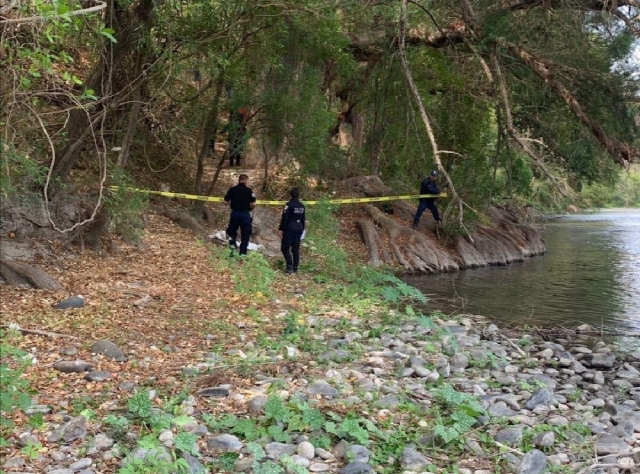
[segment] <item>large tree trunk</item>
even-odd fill
[[[40,289],[57,290],[61,288],[60,284],[56,282],[53,278],[46,273],[30,265],[10,259],[6,257],[0,256],[0,279],[10,285],[31,287]]]
[[[124,62],[139,45],[139,40],[142,34],[155,18],[154,11],[157,2],[153,0],[141,0],[130,15],[126,14],[125,6],[120,5],[119,0],[111,0],[109,10],[112,14],[106,13],[107,25],[116,30],[117,43],[108,45],[112,50],[104,55],[83,85],[84,88],[94,90],[96,95],[105,98],[100,107],[93,114],[83,107],[71,109],[65,128],[65,133],[68,138],[64,148],[56,153],[57,159],[52,172],[52,178],[65,179],[78,159],[84,142],[89,135],[94,117],[109,110],[110,103],[120,99],[119,95],[126,91],[116,88],[112,82],[112,75],[120,72]],[[116,18],[115,24],[110,24],[109,18]],[[137,83],[130,86],[137,87]]]

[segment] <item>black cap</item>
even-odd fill
[[[437,170],[433,170],[430,174],[430,176],[434,176],[434,177],[438,175],[438,171]]]

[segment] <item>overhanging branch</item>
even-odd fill
[[[94,13],[102,10],[107,7],[107,3],[103,1],[97,0],[97,5],[88,8],[77,10],[63,14],[44,16],[40,15],[36,16],[21,18],[16,18],[0,20],[0,25],[2,25],[32,23],[40,21],[44,21],[52,19],[52,18],[69,17]]]

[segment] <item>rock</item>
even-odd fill
[[[66,443],[69,443],[78,439],[86,438],[87,432],[87,419],[83,416],[79,416],[72,419],[65,424],[59,427],[49,436],[48,441],[51,442],[57,442],[62,441]]]
[[[339,394],[338,390],[333,387],[327,382],[323,380],[318,380],[312,384],[309,388],[309,392],[313,395],[319,395],[327,397],[334,397]]]
[[[614,367],[616,358],[615,354],[608,352],[603,353],[598,353],[586,354],[582,360],[587,362],[591,367],[598,368],[603,368],[610,369]]]
[[[324,460],[330,460],[334,459],[334,455],[328,451],[325,450],[321,448],[315,448],[315,455],[320,458]]]
[[[60,469],[54,469],[50,471],[48,471],[48,474],[74,474],[74,471],[70,469],[62,468]]]
[[[400,458],[401,467],[406,470],[415,471],[420,471],[424,467],[428,465],[429,461],[423,455],[413,448],[407,447],[403,451]]]
[[[261,414],[268,400],[267,396],[259,395],[252,398],[249,402],[249,409],[250,413],[255,414]]]
[[[539,447],[543,448],[552,447],[555,442],[555,434],[549,431],[547,432],[542,432],[537,434],[532,440],[533,444]]]
[[[83,308],[85,304],[85,298],[81,295],[75,295],[75,296],[68,298],[57,303],[53,305],[53,309],[60,310],[72,309]]]
[[[297,454],[300,456],[310,460],[314,458],[315,456],[315,449],[313,445],[309,442],[307,441],[303,441],[298,445],[297,450]]]
[[[372,467],[369,464],[360,462],[351,462],[337,472],[340,474],[371,474],[374,472]]]
[[[558,415],[556,416],[552,416],[548,418],[547,423],[548,424],[552,426],[567,426],[568,424],[568,420],[567,418],[563,416]]]
[[[51,459],[52,459],[57,462],[59,462],[63,461],[67,458],[66,454],[63,453],[59,451],[52,451],[50,454]]]
[[[394,408],[398,406],[399,402],[398,398],[394,395],[388,395],[381,398],[375,402],[374,406],[378,408]]]
[[[92,459],[90,458],[83,458],[71,464],[69,467],[71,470],[76,471],[88,468],[92,465]]]
[[[498,442],[508,445],[514,445],[520,442],[522,438],[522,430],[519,426],[515,428],[509,428],[503,429],[496,434],[495,439]]]
[[[19,457],[14,457],[7,459],[3,464],[3,468],[6,469],[20,469],[25,468],[26,464],[25,460]]]
[[[91,368],[91,364],[85,361],[81,360],[77,360],[73,361],[61,361],[57,362],[52,366],[56,370],[65,373],[78,373],[87,371]]]
[[[597,437],[595,445],[596,451],[598,455],[619,454],[628,452],[632,451],[630,447],[625,441],[618,437],[610,434],[601,434]]]
[[[594,372],[593,383],[599,385],[603,385],[605,384],[605,380],[604,375],[602,372],[598,371]]]
[[[171,425],[173,428],[177,428],[181,430],[190,432],[199,426],[197,420],[190,416],[181,416],[171,419]]]
[[[605,405],[605,401],[602,399],[593,399],[587,402],[588,407],[589,406],[591,406],[595,408],[603,408]]]
[[[489,407],[489,414],[493,416],[500,417],[509,417],[514,416],[518,413],[508,407],[504,401],[500,401],[493,404]]]
[[[94,382],[103,382],[111,378],[111,373],[107,371],[91,371],[84,377],[87,381]]]
[[[425,367],[419,366],[415,366],[414,368],[413,366],[414,374],[418,377],[428,377],[431,373],[431,371]]]
[[[450,366],[453,372],[461,372],[469,366],[469,361],[467,356],[462,353],[456,353],[449,361]]]
[[[623,411],[613,416],[612,415],[612,420],[617,424],[621,424],[627,422],[631,423],[634,427],[634,431],[640,433],[640,412],[632,411]]]
[[[540,388],[535,390],[531,396],[527,401],[524,406],[527,410],[532,410],[536,407],[541,406],[545,407],[548,406],[551,400],[551,392],[546,388]]]
[[[538,450],[534,449],[526,453],[522,459],[517,469],[517,474],[537,474],[541,473],[545,470],[547,462],[544,453]]]
[[[229,396],[230,392],[229,388],[221,387],[212,387],[199,390],[196,395],[202,397],[224,398]]]
[[[215,450],[223,452],[233,452],[238,451],[243,448],[244,444],[235,436],[227,434],[223,434],[215,437],[208,438],[207,445],[209,449]]]
[[[282,456],[289,456],[293,455],[296,451],[296,446],[289,444],[277,442],[273,442],[266,445],[265,448],[266,453],[272,458],[277,459]]]
[[[149,464],[154,462],[163,461],[172,462],[172,456],[169,450],[163,446],[157,446],[153,448],[145,448],[139,447],[132,451],[123,462],[123,467],[134,461],[141,461]]]
[[[123,362],[127,360],[127,358],[124,354],[121,349],[117,347],[114,343],[108,340],[102,340],[96,342],[92,344],[91,349],[91,353],[103,355],[108,358],[112,359],[118,362]]]
[[[365,447],[361,445],[352,445],[347,447],[346,451],[343,457],[346,462],[357,462],[368,463],[372,454],[370,450]]]
[[[309,470],[311,472],[327,472],[331,470],[331,468],[328,464],[320,462],[310,463]]]
[[[297,455],[293,455],[292,458],[295,464],[296,464],[303,467],[304,468],[308,468],[310,465],[310,460],[301,456]]]
[[[632,422],[628,421],[624,421],[624,422],[617,424],[609,433],[614,436],[617,436],[623,438],[633,436],[634,430],[634,426]]]
[[[184,451],[181,452],[181,456],[187,463],[189,467],[188,474],[208,474],[209,470],[195,457],[189,452]]]
[[[114,444],[114,440],[110,438],[104,434],[100,433],[95,436],[93,444],[96,449],[100,451],[106,450],[111,448]]]
[[[71,347],[66,347],[61,349],[59,352],[63,355],[71,357],[74,356],[78,355],[78,350],[76,347],[70,346]]]

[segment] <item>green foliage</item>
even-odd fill
[[[444,443],[448,444],[454,441],[462,441],[465,433],[471,430],[476,421],[476,418],[484,413],[484,409],[477,399],[471,395],[463,392],[458,392],[450,385],[447,384],[433,391],[434,396],[439,408],[437,414],[440,418],[434,428],[434,434],[441,438]]]
[[[46,178],[48,168],[39,163],[27,153],[20,153],[11,145],[6,143],[0,137],[0,195],[5,199],[13,197],[29,195],[34,191],[36,187],[44,185]]]
[[[234,282],[236,291],[242,294],[251,295],[255,297],[266,296],[270,295],[275,272],[266,258],[261,252],[249,252],[246,256],[238,257],[235,253],[231,254],[228,248],[213,247],[211,255],[211,262],[215,269],[231,271],[231,280]]]
[[[194,456],[198,454],[197,444],[197,436],[191,433],[184,432],[180,432],[175,436],[173,440],[175,448],[183,451],[188,452]]]
[[[176,459],[175,457],[170,461],[160,457],[150,455],[143,459],[131,459],[126,461],[125,465],[118,470],[118,474],[185,474],[189,472],[189,466],[185,459]]]
[[[13,421],[6,415],[16,410],[25,410],[31,406],[31,402],[29,382],[24,376],[24,372],[26,368],[30,363],[26,353],[11,344],[12,339],[18,337],[10,332],[0,331],[0,447],[5,446],[7,442],[5,437],[9,429],[13,426]]]
[[[134,396],[129,399],[128,404],[128,409],[131,414],[142,419],[146,419],[150,417],[151,413],[152,405],[149,395],[146,391],[138,391]]]
[[[597,183],[584,187],[578,197],[578,202],[581,207],[592,208],[625,207],[640,207],[640,171],[620,172],[620,177],[613,186],[605,184]]]
[[[117,439],[123,437],[127,432],[129,428],[129,422],[126,417],[113,415],[108,415],[104,420],[105,424],[109,427],[109,431],[110,435]]]
[[[111,219],[110,223],[112,228],[115,232],[132,241],[139,239],[142,235],[143,229],[141,216],[146,209],[148,204],[148,196],[143,193],[138,193],[127,190],[127,188],[135,187],[134,180],[118,167],[111,173],[111,180],[118,189],[107,192],[104,198],[105,207]]]

